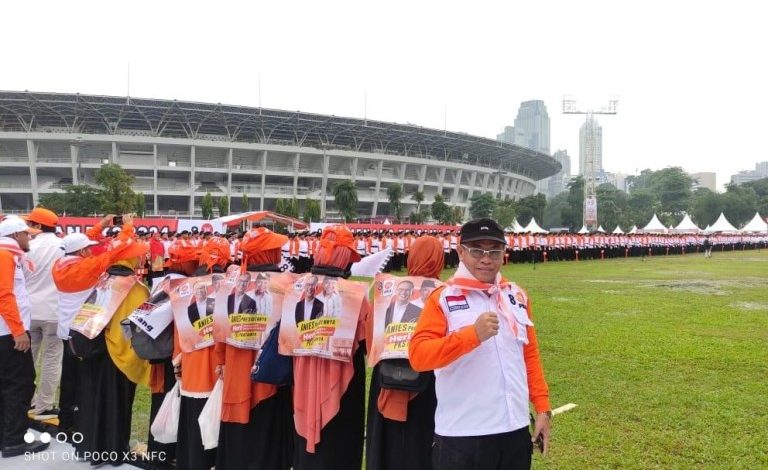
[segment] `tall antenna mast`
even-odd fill
[[[596,110],[592,109],[584,110],[580,109],[577,105],[576,100],[571,97],[563,97],[563,114],[582,114],[586,115],[585,129],[584,156],[584,161],[583,176],[585,181],[584,190],[583,224],[588,230],[593,231],[599,226],[597,212],[596,185],[596,169],[597,145],[596,124],[593,115],[613,115],[617,114],[617,108],[618,98],[611,98],[608,103],[608,106]]]

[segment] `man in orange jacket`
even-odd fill
[[[436,469],[530,469],[533,442],[538,442],[543,453],[548,451],[551,413],[548,392],[540,361],[536,337],[531,318],[531,304],[526,291],[500,276],[506,242],[502,228],[492,219],[477,219],[462,225],[458,248],[459,266],[454,276],[427,299],[409,347],[409,360],[416,371],[435,370],[437,406],[435,414],[435,434],[433,450],[433,463]],[[533,403],[537,413],[533,438],[529,432],[529,401]]]
[[[27,418],[26,414],[34,392],[35,371],[32,358],[29,332],[31,320],[31,308],[22,267],[25,262],[25,253],[29,251],[30,236],[40,231],[29,228],[23,220],[14,216],[9,216],[0,223],[0,422],[2,426],[0,433],[0,444],[3,458],[12,457],[45,450],[49,444],[37,441],[25,442],[25,434],[27,430]]]

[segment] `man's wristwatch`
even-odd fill
[[[551,420],[553,416],[553,415],[552,411],[551,410],[543,412],[543,414],[546,414]]]

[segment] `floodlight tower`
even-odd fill
[[[575,100],[570,97],[563,97],[563,114],[585,114],[588,125],[586,127],[584,148],[586,153],[585,158],[585,165],[583,177],[585,181],[584,190],[583,224],[588,230],[593,231],[599,226],[597,218],[596,179],[596,174],[595,161],[597,152],[596,147],[597,139],[596,135],[593,115],[597,114],[602,115],[613,115],[617,114],[617,109],[618,98],[613,98],[609,99],[608,106],[597,110],[591,109],[587,110],[583,110],[578,107]]]

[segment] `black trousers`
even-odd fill
[[[25,443],[23,437],[28,428],[28,419],[27,415],[34,392],[35,371],[31,351],[22,352],[15,350],[13,336],[9,334],[0,336],[0,423],[2,423],[2,430],[0,436],[0,445],[4,447],[17,445]]]
[[[530,469],[532,457],[532,445],[528,426],[514,431],[505,433],[480,436],[456,437],[447,437],[435,435],[432,454],[433,469],[438,470],[515,470]]]
[[[60,409],[59,418],[59,430],[66,432],[72,432],[77,430],[76,421],[76,416],[78,408],[78,394],[79,374],[78,370],[80,359],[73,354],[67,341],[63,340],[64,345],[62,359],[62,370],[60,384],[60,390],[59,405]]]

